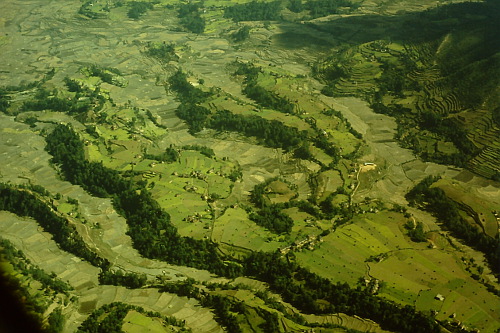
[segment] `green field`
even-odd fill
[[[306,314],[283,300],[288,296],[273,294],[274,281],[258,281],[256,275],[231,278],[216,275],[221,267],[201,269],[164,262],[160,256],[142,257],[115,197],[93,197],[82,184],[66,182],[62,169],[45,150],[47,136],[59,124],[70,124],[84,144],[85,158],[119,172],[126,179],[149,191],[181,236],[208,241],[196,243],[205,249],[214,246],[223,266],[249,269],[244,258],[256,251],[279,254],[284,262],[295,263],[333,282],[363,288],[376,280],[379,288],[368,291],[401,305],[410,305],[427,315],[433,312],[437,320],[464,323],[468,328],[494,333],[500,326],[500,301],[485,285],[500,289],[483,254],[453,237],[432,215],[408,204],[404,195],[427,175],[443,177],[437,184],[460,207],[462,216],[492,237],[498,237],[499,185],[491,179],[498,170],[499,128],[490,111],[498,107],[496,100],[498,62],[497,37],[480,33],[498,14],[484,11],[493,1],[466,2],[455,0],[406,2],[352,0],[353,5],[318,17],[307,8],[322,1],[281,1],[277,20],[241,21],[224,18],[225,7],[253,2],[249,0],[188,2],[168,0],[150,1],[32,2],[9,0],[0,6],[1,45],[0,86],[0,181],[14,185],[43,186],[47,191],[40,201],[70,223],[92,251],[109,261],[111,270],[146,275],[146,287],[134,289],[100,283],[99,274],[102,269],[60,249],[52,237],[33,220],[0,211],[2,234],[42,269],[74,287],[70,294],[54,296],[39,283],[17,274],[11,265],[2,263],[1,272],[14,275],[50,308],[42,316],[46,324],[55,308],[61,308],[66,321],[62,331],[73,332],[96,309],[113,302],[124,302],[182,320],[195,332],[224,332],[226,318],[210,306],[207,294],[225,297],[223,309],[233,316],[243,332],[297,332],[312,329],[292,315],[303,315],[307,322],[331,326],[313,328],[319,332],[344,332],[348,329],[387,333],[371,320],[343,314]],[[300,132],[300,145],[284,148],[262,138],[282,135],[263,125],[246,138],[247,120],[218,127],[214,125],[214,113],[225,110],[244,117],[278,121]],[[168,325],[165,320],[132,310],[126,315],[122,329],[126,332],[178,332],[181,328]],[[266,205],[277,207],[294,221],[290,231],[278,235],[256,224],[249,216],[264,210]],[[247,97],[245,75],[234,75],[240,63],[255,67],[260,93],[285,103],[285,108]],[[186,297],[158,290],[192,278],[197,297]],[[422,222],[426,240],[417,244],[409,238],[406,224]],[[260,208],[251,195],[256,186],[270,180],[262,195],[265,205]],[[474,150],[460,168],[451,166],[466,149]],[[204,22],[204,32],[189,32],[189,20]],[[172,79],[179,70],[187,76],[178,92]],[[232,35],[244,27],[250,27],[247,38],[236,42]],[[146,11],[133,19],[133,6],[143,6]],[[183,107],[199,112],[178,119]],[[151,54],[165,46],[169,54]],[[328,301],[315,299],[312,303],[323,306]],[[181,18],[182,10],[196,11]],[[291,5],[304,6],[293,13]]]

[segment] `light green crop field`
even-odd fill
[[[354,223],[342,226],[324,238],[322,243],[313,251],[305,250],[296,254],[298,261],[312,271],[327,277],[334,281],[346,281],[352,285],[356,284],[360,278],[375,278],[381,281],[380,295],[396,302],[415,306],[422,311],[439,310],[438,318],[444,320],[454,312],[459,320],[476,328],[483,319],[489,328],[499,324],[500,303],[495,296],[487,292],[486,288],[476,284],[465,270],[457,254],[452,253],[448,247],[432,249],[428,248],[426,243],[414,243],[405,236],[402,225],[406,219],[399,213],[382,211],[377,214],[365,214],[354,219]],[[369,257],[378,255],[384,253],[388,257],[382,261],[364,262]],[[439,293],[445,297],[444,303],[434,299]]]
[[[123,321],[124,323],[122,327],[123,332],[132,333],[150,332],[155,333],[176,332],[175,329],[168,326],[165,326],[161,319],[149,317],[136,311],[131,310],[133,311],[129,311]]]
[[[252,250],[255,251],[274,251],[285,244],[278,241],[281,238],[257,225],[252,221],[248,219],[247,214],[243,208],[228,208],[222,216],[221,216],[215,221],[212,235],[212,239],[216,242],[233,244],[234,246]]]
[[[205,292],[211,288],[205,281],[237,286],[235,290],[218,290],[214,293],[245,302],[244,314],[231,311],[245,332],[261,332],[265,310],[278,314],[279,331],[304,331],[310,328],[296,324],[254,294],[264,290],[281,302],[267,283],[242,276],[233,280],[191,267],[178,266],[142,256],[136,250],[125,219],[109,198],[92,197],[79,186],[65,181],[57,165],[51,165],[43,137],[59,123],[71,124],[84,143],[86,158],[120,172],[145,186],[166,212],[181,236],[212,241],[221,253],[240,260],[254,251],[289,251],[289,259],[332,281],[363,287],[366,280],[379,280],[378,295],[401,305],[410,305],[427,314],[435,311],[437,320],[460,322],[484,332],[495,332],[500,326],[500,300],[482,284],[492,276],[482,254],[449,235],[432,216],[416,207],[407,207],[417,222],[424,222],[428,242],[416,243],[411,241],[404,226],[410,218],[401,213],[385,210],[395,203],[406,206],[404,194],[426,175],[443,175],[437,185],[462,207],[462,214],[476,218],[489,236],[498,236],[498,224],[493,211],[498,209],[498,185],[489,180],[445,166],[423,161],[392,139],[398,130],[396,121],[387,115],[375,114],[368,106],[380,95],[384,104],[400,104],[414,114],[435,109],[470,126],[470,142],[487,149],[473,159],[480,174],[497,171],[498,128],[488,110],[469,120],[470,109],[462,110],[459,99],[447,98],[447,89],[434,84],[439,65],[429,70],[426,64],[435,48],[445,52],[455,42],[444,37],[422,52],[417,44],[402,42],[402,32],[386,26],[388,22],[398,27],[427,12],[441,14],[447,4],[463,0],[381,1],[352,0],[360,8],[341,8],[341,13],[310,19],[308,10],[293,14],[282,1],[282,19],[273,22],[259,21],[236,22],[224,17],[224,8],[254,0],[205,0],[199,13],[206,23],[204,33],[191,33],[181,23],[178,7],[190,1],[146,0],[154,6],[136,19],[129,18],[132,1],[52,1],[45,4],[19,0],[10,0],[1,5],[0,24],[7,35],[0,38],[5,61],[0,63],[0,77],[5,87],[33,82],[33,88],[0,94],[0,108],[12,102],[0,124],[1,181],[45,186],[59,213],[65,214],[89,247],[116,268],[148,275],[148,287],[136,289],[99,284],[99,269],[61,250],[35,221],[0,211],[2,235],[16,244],[32,262],[72,284],[77,300],[59,298],[45,314],[44,321],[53,309],[64,304],[65,331],[73,332],[92,310],[110,302],[126,302],[186,321],[186,326],[196,332],[222,332],[220,317],[194,299],[159,292],[155,283],[171,283],[192,277]],[[190,122],[176,117],[176,109],[183,100],[168,80],[178,69],[187,75],[189,83],[212,95],[200,104],[214,113],[220,110],[277,121],[307,133],[313,160],[295,160],[293,150],[265,148],[260,139],[239,133],[213,130],[209,121],[200,133],[190,131]],[[289,234],[277,235],[249,220],[248,211],[255,211],[250,195],[254,186],[274,177],[282,180],[270,183],[263,196],[268,203],[287,204],[292,200],[310,200],[314,206],[342,187],[331,201],[344,212],[323,220],[293,207],[282,210],[295,222]],[[104,98],[83,113],[23,110],[23,103],[33,98],[41,87],[68,102],[77,95],[63,79],[74,79],[79,86]],[[234,76],[235,60],[261,67],[256,84],[293,104],[292,114],[266,108],[244,95],[244,76]],[[384,332],[378,325],[363,318],[341,314],[307,315],[285,302],[280,303],[292,313],[304,315],[310,323],[341,325],[348,328],[314,328],[323,332],[343,332],[350,328],[364,332]],[[135,311],[128,312],[122,328],[126,332],[179,332],[179,328]],[[423,152],[454,154],[457,148],[434,133],[419,128],[408,134],[420,141]],[[382,87],[387,74],[399,75],[403,68],[410,84],[416,78],[429,83],[411,94],[406,86],[399,101],[391,87]],[[175,57],[164,61],[146,52],[151,41],[156,47],[173,42]],[[340,162],[314,145],[315,138],[325,139],[340,151]],[[145,155],[160,155],[170,147],[178,151],[178,161],[162,162]],[[249,39],[235,43],[230,35],[245,26],[251,27]],[[339,73],[320,73],[319,67],[336,66],[346,72],[330,82],[325,78]],[[214,158],[182,146],[201,145],[214,150]],[[41,284],[17,275],[39,297]],[[359,166],[368,161],[378,164],[373,170],[358,173]],[[90,65],[98,65],[108,77],[91,76]],[[0,271],[16,275],[11,265],[0,263]],[[402,55],[408,55],[409,68],[401,66]],[[91,11],[87,17],[79,10],[83,3]],[[364,138],[351,133],[349,122]],[[66,202],[69,197],[79,201],[77,206]],[[54,76],[41,79],[53,67]],[[81,105],[92,98],[82,97],[77,104]],[[341,115],[329,115],[328,110],[338,110]],[[249,287],[236,285],[237,281],[248,282]],[[334,97],[321,94],[330,88]],[[463,38],[463,44],[478,42]],[[448,19],[443,24],[459,25]],[[64,199],[53,199],[58,192]]]

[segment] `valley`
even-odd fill
[[[0,226],[2,275],[11,286],[16,280],[28,306],[28,316],[46,332],[85,332],[93,329],[166,332],[496,332],[500,329],[499,240],[500,192],[497,159],[500,125],[495,120],[498,103],[498,38],[493,35],[491,46],[479,49],[493,27],[499,6],[490,1],[439,1],[422,1],[410,5],[402,1],[325,0],[293,1],[205,1],[201,2],[149,1],[6,0],[0,6],[0,157]],[[69,285],[67,291],[47,286],[30,265],[35,265],[54,280]],[[61,224],[60,233],[45,225],[52,220]],[[464,31],[479,22],[486,22],[483,30]],[[448,60],[465,49],[468,53],[454,63]],[[440,207],[454,217],[451,221],[438,211]],[[483,81],[483,89],[472,87]]]

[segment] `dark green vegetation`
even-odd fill
[[[292,6],[293,10],[291,11],[296,11],[302,7],[310,11],[310,16],[313,18],[321,17],[333,14],[338,14],[341,8],[348,8],[353,9],[357,7],[356,5],[347,0],[313,0],[311,1],[307,1],[305,4],[301,5],[295,1]]]
[[[467,166],[491,178],[500,177],[497,159],[500,108],[493,92],[499,80],[485,77],[497,72],[496,36],[480,35],[494,26],[493,3],[447,5],[451,0],[414,2],[387,1],[301,0],[217,2],[209,1],[181,2],[116,0],[85,2],[75,17],[77,3],[63,2],[32,3],[14,0],[5,5],[33,9],[5,24],[10,34],[0,38],[3,50],[23,57],[6,59],[0,75],[15,86],[0,89],[0,107],[4,112],[0,128],[5,165],[0,177],[12,183],[44,184],[50,192],[38,186],[9,186],[0,199],[12,211],[34,216],[42,205],[69,223],[70,235],[62,221],[60,229],[71,245],[94,250],[104,258],[101,271],[81,261],[64,272],[57,265],[77,258],[60,251],[40,266],[48,269],[45,273],[27,264],[26,279],[14,269],[10,276],[20,276],[21,293],[52,296],[51,315],[39,304],[45,325],[73,332],[96,305],[122,300],[185,318],[188,326],[197,331],[265,332],[306,331],[311,328],[369,331],[378,329],[368,318],[388,330],[400,332],[437,332],[461,322],[484,331],[498,330],[498,287],[480,252],[457,245],[459,240],[487,253],[495,253],[494,242],[484,235],[497,235],[497,184],[467,172],[422,161],[392,143],[392,119],[372,113],[360,97],[381,113],[397,118],[399,139],[426,159]],[[162,321],[120,303],[96,311],[83,326],[89,331],[135,331],[161,327]],[[9,219],[2,229],[31,257],[35,258],[37,224],[4,212]],[[445,179],[410,192],[413,209],[396,205],[415,181],[441,172]],[[52,269],[68,280],[75,290],[63,291],[57,283],[49,286]],[[425,207],[440,217],[440,208],[453,219],[436,221],[418,210]],[[48,79],[24,84],[33,74],[39,79],[47,66],[57,66]],[[166,331],[179,331],[180,327],[163,322]],[[27,225],[34,236],[21,241]],[[47,164],[43,137],[53,161]],[[158,290],[197,299],[160,294]],[[40,14],[55,18],[48,25]],[[438,292],[445,300],[433,299]],[[9,271],[15,264],[2,265]],[[50,214],[40,216],[51,222]],[[184,317],[192,311],[200,315]]]
[[[37,111],[48,110],[68,112],[70,114],[80,114],[89,111],[91,107],[92,100],[79,101],[79,95],[69,100],[66,98],[57,96],[57,91],[52,91],[52,92],[42,88],[35,95],[33,100],[24,102],[21,108],[21,111]],[[96,94],[95,99],[98,100],[99,98]],[[73,89],[72,85],[69,86]]]
[[[167,63],[172,60],[177,60],[178,58],[175,52],[175,44],[171,43],[162,42],[164,43],[156,43],[148,42],[146,47],[145,54],[158,60],[162,62]]]
[[[250,30],[251,30],[249,26],[244,26],[242,27],[233,33],[231,35],[231,39],[235,42],[241,42],[248,39],[250,36]]]
[[[279,20],[281,17],[280,11],[281,9],[281,1],[265,2],[255,1],[247,2],[249,3],[236,4],[232,6],[225,8],[224,13],[224,17],[229,18],[236,22],[241,21],[270,21]]]
[[[139,1],[133,1],[128,3],[128,4],[130,8],[128,12],[127,13],[128,17],[134,19],[138,19],[143,15],[149,10],[153,8],[153,4],[149,2]]]
[[[84,160],[82,144],[71,128],[60,124],[47,138],[47,150],[54,155],[54,163],[60,163],[64,176],[71,176],[71,181],[78,181],[92,193],[102,195],[113,195],[114,206],[127,220],[129,228],[128,232],[140,253],[149,258],[158,258],[172,263],[207,269],[221,275],[231,276],[246,275],[254,276],[270,284],[271,288],[282,295],[288,301],[301,310],[310,313],[330,313],[336,311],[362,315],[375,320],[390,329],[398,329],[404,332],[434,332],[437,328],[433,321],[416,312],[414,308],[406,307],[401,309],[393,303],[350,288],[347,284],[337,285],[328,280],[311,273],[276,254],[266,253],[254,253],[244,260],[243,266],[224,261],[216,251],[216,245],[207,241],[197,241],[191,238],[179,236],[175,228],[169,222],[169,215],[158,204],[145,189],[136,187],[131,182],[126,180],[115,171],[108,169],[97,163],[91,163]],[[102,276],[103,281],[122,283],[133,286],[143,285],[140,277],[135,284],[135,276],[129,278],[118,273],[109,274],[105,272]],[[325,299],[329,305],[319,305],[319,299]],[[106,178],[101,187],[95,179]],[[128,187],[117,192],[123,185]],[[67,174],[72,169],[72,176]]]
[[[235,73],[235,75],[245,75],[245,81],[244,79],[245,86],[243,90],[243,93],[263,107],[271,108],[287,114],[292,114],[294,111],[294,105],[289,100],[274,93],[258,85],[257,81],[260,69],[250,64],[238,63],[238,68]]]
[[[205,156],[211,158],[215,157],[215,153],[214,153],[213,149],[210,148],[205,146],[197,145],[186,145],[181,147],[183,148],[181,149],[187,150],[191,150],[198,151]]]
[[[483,176],[492,177],[498,174],[498,166],[494,161],[498,156],[498,134],[493,126],[494,112],[499,106],[496,90],[499,84],[500,70],[500,38],[491,32],[498,30],[499,12],[498,2],[488,1],[484,3],[462,3],[444,6],[417,13],[411,13],[395,17],[374,16],[364,17],[362,22],[354,18],[310,25],[316,29],[334,34],[336,28],[351,24],[383,24],[384,28],[360,38],[354,38],[355,45],[342,47],[338,53],[313,66],[315,75],[326,83],[323,93],[330,96],[362,96],[369,101],[374,111],[395,117],[399,126],[397,137],[404,146],[412,149],[425,160],[467,167]]]
[[[243,302],[230,299],[226,297],[205,292],[194,285],[195,281],[191,279],[186,280],[175,284],[168,284],[159,289],[160,291],[174,293],[180,296],[185,296],[198,299],[202,306],[214,309],[217,321],[229,332],[243,332],[239,325],[236,317],[238,313],[245,313],[245,307]]]
[[[180,328],[179,332],[191,332],[191,330],[185,327],[185,322],[177,319],[173,317],[165,316],[157,312],[147,311],[144,308],[119,302],[112,302],[114,303],[106,304],[92,312],[88,318],[80,325],[77,332],[82,333],[94,333],[123,332],[122,328],[125,318],[130,311],[136,311],[148,317],[155,317],[161,319],[163,326],[172,326]]]
[[[409,223],[405,224],[405,228],[408,230],[408,234],[412,241],[419,242],[425,242],[426,240],[425,232],[424,231],[422,222],[417,222],[416,225],[412,222],[407,222]]]
[[[0,210],[6,210],[21,216],[28,216],[36,220],[44,230],[52,234],[55,242],[64,250],[70,252],[94,265],[104,269],[108,267],[110,262],[100,257],[88,247],[80,235],[76,232],[76,228],[65,218],[57,214],[46,199],[37,194],[29,188],[18,188],[5,184],[0,184]]]
[[[17,320],[25,320],[25,322],[15,324],[18,329],[26,329],[33,332],[55,333],[62,332],[64,322],[64,318],[59,307],[53,310],[48,318],[47,324],[43,324],[43,315],[47,310],[52,298],[59,294],[63,294],[67,297],[72,289],[68,284],[58,279],[54,273],[48,274],[26,258],[23,252],[15,248],[11,242],[0,237],[0,262],[3,266],[7,264],[12,266],[13,271],[9,273],[2,273],[1,284],[4,289],[2,295],[3,300],[2,304],[12,309],[13,308],[26,314],[26,318],[20,318],[18,313],[13,314]],[[41,285],[39,289],[45,293],[43,297],[33,295],[30,285],[32,281],[37,281]],[[12,294],[18,300],[23,300],[22,304],[16,304],[18,302],[6,303]],[[13,275],[22,276],[25,281],[21,282]],[[8,310],[4,315],[11,315]],[[6,329],[6,327],[2,325],[2,328]],[[16,309],[18,305],[21,307]]]
[[[191,32],[198,34],[203,33],[205,28],[205,19],[201,15],[200,11],[203,5],[201,2],[196,3],[192,2],[194,3],[181,4],[178,10],[178,17],[180,20],[180,24],[186,29]]]
[[[187,122],[192,133],[198,132],[205,127],[223,131],[232,131],[241,133],[247,136],[256,137],[261,144],[274,148],[283,148],[287,150],[297,147],[306,136],[304,132],[299,132],[296,128],[286,126],[282,122],[275,120],[267,120],[261,117],[255,115],[249,116],[234,114],[226,110],[220,110],[213,114],[210,110],[203,106],[197,104],[204,102],[211,94],[191,85],[187,80],[187,75],[178,70],[169,80],[170,88],[176,92],[181,104],[176,111],[176,115]]]
[[[125,272],[121,270],[103,270],[99,275],[99,281],[101,284],[108,285],[123,286],[132,289],[140,288],[144,286],[147,281],[147,277],[145,274],[141,274]]]
[[[249,116],[237,115],[227,111],[219,111],[213,115],[207,125],[212,128],[223,131],[233,131],[241,133],[247,136],[256,137],[259,142],[264,145],[273,148],[282,148],[286,150],[290,150],[300,144],[301,140],[305,138],[305,134],[292,127],[288,127],[281,122],[276,120],[267,120],[258,116]]]
[[[278,234],[285,233],[289,233],[293,225],[293,220],[289,216],[284,213],[279,205],[268,205],[259,210],[258,212],[250,214],[249,218],[257,224],[266,228],[273,232]]]
[[[413,204],[421,204],[429,211],[433,213],[443,225],[459,238],[463,239],[466,243],[484,253],[490,264],[494,272],[498,275],[500,271],[500,248],[498,245],[498,240],[487,235],[477,226],[472,225],[462,216],[456,203],[446,196],[445,192],[441,189],[437,187],[432,187],[432,185],[438,178],[432,177],[428,177],[414,187],[406,196],[409,202]]]
[[[284,261],[279,254],[270,254],[254,252],[245,262],[245,269],[246,273],[268,283],[273,291],[281,294],[285,301],[289,302],[306,313],[326,313],[341,312],[349,314],[356,314],[377,321],[385,329],[403,332],[440,332],[439,325],[431,318],[426,316],[409,306],[401,307],[394,303],[372,295],[358,288],[354,289],[345,283],[333,283],[329,280],[320,277],[299,266],[290,259]],[[327,302],[318,301],[323,300]]]
[[[71,182],[82,186],[88,191],[94,195],[102,197],[113,197],[113,202],[116,210],[126,218],[129,229],[128,233],[132,239],[135,247],[144,257],[159,259],[172,263],[206,269],[221,275],[231,276],[238,275],[238,266],[226,264],[218,253],[214,244],[207,240],[197,240],[187,237],[182,237],[177,233],[177,229],[171,224],[169,214],[162,209],[147,190],[141,187],[130,178],[125,178],[117,171],[104,167],[101,163],[89,162],[84,158],[83,144],[75,133],[69,126],[59,125],[47,137],[47,151],[53,155],[53,163],[60,164],[62,172],[66,179]]]
[[[175,162],[179,159],[179,153],[175,148],[169,147],[162,153],[158,155],[150,154],[145,154],[144,157],[148,159],[158,160],[157,161],[170,163]]]
[[[71,286],[57,278],[53,273],[49,275],[28,259],[25,256],[22,251],[16,249],[10,241],[0,238],[0,244],[2,259],[10,262],[15,270],[23,275],[28,275],[40,282],[44,289],[50,288],[52,290],[56,293],[68,294],[72,289]]]

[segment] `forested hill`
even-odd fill
[[[317,64],[315,68],[316,76],[327,84],[322,93],[333,96],[355,95],[363,97],[369,101],[376,112],[388,114],[397,118],[399,123],[398,138],[404,146],[412,149],[426,160],[466,167],[485,177],[500,180],[500,169],[496,161],[500,156],[500,116],[500,34],[500,3],[496,1],[459,3],[444,5],[424,11],[393,16],[381,15],[367,15],[359,17],[349,17],[328,22],[315,22],[308,25],[323,32],[336,33],[340,30],[363,26],[374,27],[366,34],[354,34],[350,40],[351,46]]]

